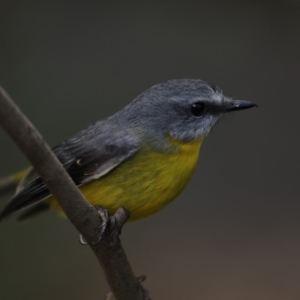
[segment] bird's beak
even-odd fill
[[[229,112],[233,111],[246,109],[254,107],[259,107],[254,103],[249,101],[239,100],[231,100],[231,98],[228,102],[227,100],[223,106],[223,111],[225,112]]]

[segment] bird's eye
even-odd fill
[[[203,102],[196,102],[192,104],[191,107],[191,111],[194,116],[199,116],[203,113],[205,106]]]

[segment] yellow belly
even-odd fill
[[[192,143],[186,143],[179,146],[180,150],[175,154],[166,154],[151,151],[147,149],[139,151],[135,156],[122,163],[117,167],[106,175],[97,180],[88,183],[80,187],[80,190],[92,205],[100,205],[108,209],[111,214],[115,212],[121,206],[125,207],[131,214],[130,220],[134,220],[145,217],[158,211],[164,207],[182,191],[190,179],[196,166],[202,141],[202,140]],[[58,203],[51,197],[49,199],[53,208],[59,209]]]

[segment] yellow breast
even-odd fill
[[[156,212],[164,207],[180,193],[189,181],[192,175],[197,163],[202,140],[198,140],[197,142],[181,144],[173,140],[172,143],[176,144],[179,150],[173,154],[159,153],[147,148],[142,149],[134,156],[121,164],[102,178],[83,185],[80,189],[87,199],[94,205],[100,205],[106,208],[113,214],[121,205],[131,212],[131,220],[133,220],[145,217]],[[51,206],[58,206],[53,201]]]

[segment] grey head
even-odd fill
[[[257,105],[248,101],[234,100],[228,97],[224,96],[222,90],[213,84],[197,79],[175,79],[154,86],[144,92],[122,110],[111,117],[120,124],[126,128],[132,128],[142,133],[151,132],[159,136],[164,136],[168,135],[180,141],[187,142],[206,136],[214,125],[223,114],[232,111],[250,108]]]

